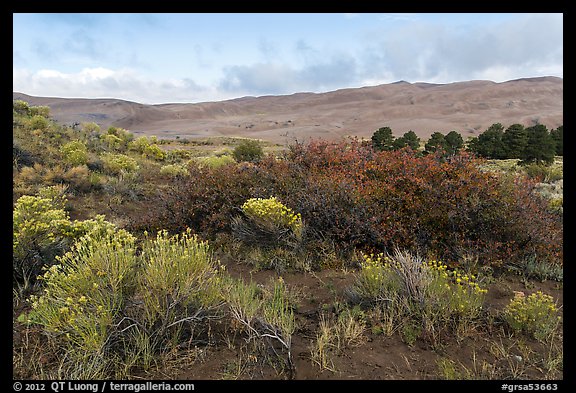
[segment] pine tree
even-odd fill
[[[557,128],[553,130],[550,131],[552,138],[555,142],[555,154],[561,156],[563,156],[563,125],[562,125]]]
[[[525,163],[549,164],[553,163],[556,150],[556,143],[544,125],[540,124],[526,128],[528,138],[526,147],[522,155],[522,162]]]
[[[429,139],[425,145],[425,153],[431,153],[436,151],[440,149],[445,150],[446,150],[446,144],[445,137],[442,133],[438,132],[434,132]]]
[[[522,157],[523,151],[525,150],[528,140],[528,136],[526,130],[522,124],[511,124],[506,130],[502,136],[502,142],[505,150],[505,154],[506,158],[513,158],[517,159]]]
[[[448,154],[453,155],[455,154],[464,146],[464,142],[462,137],[458,132],[454,131],[450,131],[445,137],[445,142],[446,150]]]
[[[402,136],[394,140],[393,145],[394,150],[398,150],[408,146],[413,150],[418,150],[420,146],[420,140],[416,134],[411,130],[407,132]]]
[[[488,129],[478,136],[478,138],[472,145],[474,149],[473,151],[479,155],[486,158],[501,159],[506,157],[506,153],[504,145],[502,141],[503,133],[503,127],[500,123],[496,123],[491,126]]]
[[[394,146],[394,138],[392,134],[392,131],[390,127],[382,127],[375,131],[371,139],[373,148],[380,151],[385,150],[393,150]]]
[[[404,134],[402,138],[405,140],[406,144],[412,148],[412,150],[418,150],[420,147],[420,139],[416,134],[414,131],[410,130]]]

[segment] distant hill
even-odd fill
[[[425,140],[435,131],[446,133],[454,129],[465,137],[477,135],[497,121],[505,126],[518,122],[527,126],[540,123],[551,129],[563,124],[563,79],[555,77],[522,78],[500,83],[479,80],[446,84],[410,83],[403,81],[376,86],[345,89],[324,93],[300,93],[278,96],[247,97],[225,101],[188,104],[169,104],[147,105],[116,99],[80,99],[37,97],[15,92],[12,98],[25,100],[32,105],[48,105],[54,118],[61,123],[95,122],[105,129],[111,125],[126,128],[136,134],[156,135],[161,138],[220,136],[241,136],[280,142],[296,138],[302,142],[310,137],[332,139],[350,135],[369,138],[378,127],[389,126],[398,137],[410,129]]]

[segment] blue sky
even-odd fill
[[[213,101],[240,97],[329,91],[343,88],[382,84],[397,81],[443,83],[480,79],[498,82],[525,77],[550,76],[563,77],[563,14],[494,14],[377,13],[363,14],[322,13],[188,14],[45,14],[13,14],[13,90],[32,95],[87,98],[117,98],[144,103],[193,102]]]

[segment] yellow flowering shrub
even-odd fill
[[[72,352],[82,356],[96,356],[102,353],[109,336],[109,330],[123,304],[125,294],[133,277],[136,261],[134,253],[134,236],[117,237],[113,236],[94,237],[87,235],[79,239],[69,252],[58,258],[59,264],[52,266],[37,278],[45,283],[42,293],[38,296],[30,296],[32,309],[27,318],[27,322],[42,325],[47,333],[60,338],[76,349]]]
[[[385,305],[384,310],[389,322],[401,315],[416,319],[428,332],[434,332],[441,328],[448,328],[454,321],[457,328],[466,328],[466,323],[479,316],[487,290],[480,287],[475,276],[462,273],[456,270],[450,270],[443,262],[434,260],[425,261],[406,253],[398,252],[391,256],[383,254],[363,254],[353,293],[358,297],[360,302]]]
[[[59,254],[66,248],[66,233],[71,230],[72,225],[69,219],[68,213],[64,210],[65,199],[61,198],[55,194],[53,187],[46,189],[41,189],[38,196],[24,195],[17,200],[13,211],[13,269],[14,277],[18,279],[29,279],[35,277],[40,271],[41,266],[52,261],[55,255]]]
[[[439,308],[445,309],[451,313],[462,317],[473,318],[479,315],[484,300],[484,296],[487,291],[479,286],[476,275],[462,273],[456,269],[449,271],[447,265],[440,261],[432,260],[427,262],[429,268],[433,278],[429,286],[430,299],[433,299]]]
[[[212,252],[207,242],[202,241],[188,230],[179,235],[169,236],[167,231],[160,231],[155,238],[145,240],[140,257],[142,268],[139,272],[137,282],[143,307],[142,314],[146,326],[150,329],[154,326],[167,326],[184,317],[191,309],[194,313],[199,309],[212,307],[221,301],[219,287],[221,278],[219,274],[223,269],[212,256]]]
[[[93,236],[114,235],[118,239],[132,236],[125,231],[117,229],[115,225],[105,220],[104,215],[98,215],[93,219],[71,221],[67,212],[64,208],[66,200],[62,190],[55,186],[42,188],[36,196],[24,195],[17,200],[13,212],[13,266],[14,276],[18,279],[32,279],[41,272],[41,267],[53,264],[56,257],[68,250],[74,240],[88,234]]]
[[[164,351],[171,339],[178,339],[183,334],[190,334],[196,327],[200,331],[205,325],[205,321],[219,314],[223,303],[222,286],[223,269],[212,256],[209,246],[188,231],[180,235],[170,236],[163,230],[153,239],[147,239],[142,243],[140,252],[136,252],[135,237],[123,230],[112,231],[105,223],[102,229],[96,222],[92,224],[95,229],[78,239],[70,251],[57,258],[59,263],[48,268],[39,278],[44,284],[43,290],[39,295],[28,298],[33,308],[28,314],[21,315],[18,321],[41,325],[46,333],[60,343],[66,359],[73,365],[81,364],[86,366],[86,372],[93,372],[93,363],[103,366],[102,373],[116,358],[125,361],[123,357],[130,353],[135,357],[132,361],[136,361],[150,351]],[[147,342],[148,348],[145,352],[140,346]],[[114,356],[102,356],[114,351]],[[93,374],[83,374],[81,380]]]
[[[279,201],[278,201],[276,197],[272,197],[268,198],[252,198],[246,201],[242,206],[242,210],[246,216],[257,223],[265,225],[271,224],[278,227],[291,229],[297,236],[301,234],[302,230],[302,219],[300,214],[294,212]]]
[[[544,340],[556,327],[560,319],[558,307],[551,296],[543,293],[540,290],[526,297],[523,292],[517,292],[515,296],[506,307],[504,310],[504,318],[508,325],[516,332],[523,332],[530,335],[539,340]]]
[[[123,173],[131,173],[139,171],[139,166],[136,160],[126,155],[122,154],[107,153],[103,153],[100,157],[103,163],[104,171],[109,174],[116,175]],[[107,135],[112,137],[115,135]]]
[[[356,284],[356,288],[360,296],[366,300],[370,299],[377,301],[387,299],[394,299],[396,295],[401,289],[402,284],[400,278],[395,272],[393,268],[394,261],[390,257],[380,253],[375,255],[362,253],[361,270],[359,271]]]
[[[64,160],[68,163],[74,166],[83,165],[88,162],[88,151],[86,146],[83,142],[78,140],[75,140],[63,145],[60,150],[61,150]]]
[[[171,177],[188,176],[189,172],[187,166],[183,164],[167,164],[169,165],[165,165],[160,168],[160,174],[166,176]]]
[[[231,156],[227,155],[220,155],[222,156],[217,156],[203,157],[195,159],[194,162],[196,162],[198,166],[202,168],[206,168],[215,169],[223,166],[232,164],[236,162]]]

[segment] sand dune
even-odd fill
[[[540,123],[551,129],[563,124],[563,79],[554,77],[538,77],[521,79],[499,83],[488,81],[474,81],[440,84],[398,82],[378,86],[344,89],[326,93],[299,93],[281,96],[245,97],[226,101],[189,104],[171,104],[147,105],[115,99],[81,99],[34,97],[14,92],[13,99],[22,99],[33,105],[50,105],[52,115],[57,121],[67,124],[93,121],[106,128],[112,125],[130,129],[134,134],[156,135],[163,138],[183,137],[234,136],[258,138],[281,143],[295,138],[302,141],[312,137],[330,139],[351,135],[369,138],[378,127],[389,126],[398,137],[410,129],[425,140],[434,132],[459,131],[464,137],[477,135],[497,121],[505,126],[518,122],[527,126]]]

